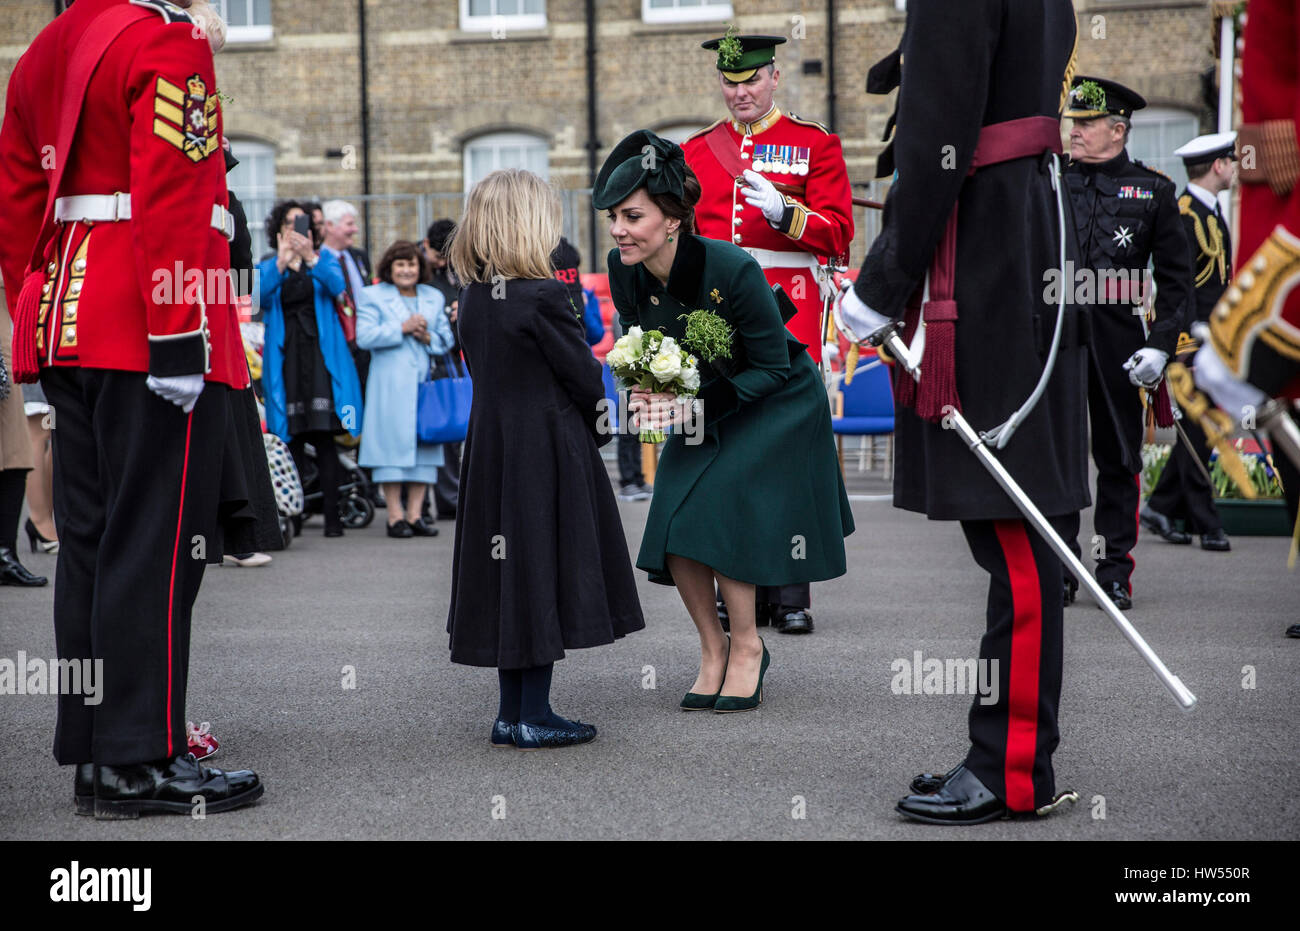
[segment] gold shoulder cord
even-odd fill
[[[1196,240],[1202,256],[1206,259],[1205,265],[1196,275],[1195,286],[1199,288],[1209,281],[1217,266],[1219,283],[1226,283],[1226,250],[1222,233],[1214,216],[1208,218],[1208,235],[1199,215],[1190,207],[1191,195],[1184,195],[1179,201],[1180,212],[1185,215],[1191,217]]]
[[[1204,394],[1196,388],[1191,372],[1181,363],[1175,362],[1169,364],[1167,372],[1169,384],[1178,403],[1187,415],[1197,421],[1204,431],[1210,447],[1218,450],[1222,467],[1244,498],[1253,499],[1257,497],[1257,493],[1241,459],[1230,441],[1235,426],[1231,416],[1224,411],[1212,405]]]

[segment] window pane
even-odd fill
[[[524,0],[524,7],[523,12],[528,14],[539,15],[544,14],[544,0]]]
[[[226,20],[230,26],[243,26],[250,25],[248,18],[248,0],[230,0],[227,4],[229,14]]]
[[[492,10],[492,5],[491,0],[470,0],[469,5],[469,15],[474,16],[487,16],[491,14]]]
[[[512,15],[516,15],[520,12],[518,0],[497,0],[497,12],[501,15],[505,16]]]
[[[254,0],[253,23],[257,25],[271,25],[271,12],[270,8],[271,0]]]

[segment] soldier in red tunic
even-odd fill
[[[1250,0],[1246,19],[1240,88],[1242,125],[1238,129],[1239,180],[1241,184],[1240,225],[1236,248],[1235,278],[1209,317],[1209,342],[1196,353],[1195,381],[1236,419],[1246,407],[1256,411],[1270,398],[1300,399],[1300,124],[1296,123],[1300,110],[1300,3],[1295,0]],[[1300,489],[1300,469],[1284,455],[1274,456],[1286,494],[1290,519],[1295,522]],[[1300,637],[1300,623],[1289,627],[1287,636]]]
[[[14,332],[14,374],[17,381],[40,381],[54,411],[54,486],[61,548],[55,591],[55,633],[61,659],[103,661],[96,705],[75,694],[60,694],[54,753],[60,764],[75,765],[74,796],[78,813],[124,819],[148,812],[190,813],[199,795],[210,813],[234,808],[259,798],[264,788],[253,772],[224,772],[198,765],[187,753],[185,705],[191,611],[215,535],[229,391],[246,387],[247,375],[229,276],[229,239],[233,234],[220,147],[222,121],[209,42],[182,7],[164,0],[79,0],[37,36],[11,75],[0,144],[0,260]]]
[[[781,112],[773,100],[780,76],[774,62],[775,47],[787,40],[779,36],[729,34],[702,44],[705,49],[718,51],[719,84],[730,116],[691,136],[683,145],[686,158],[703,191],[696,209],[696,230],[700,236],[731,241],[751,254],[761,264],[769,284],[780,285],[798,309],[786,326],[805,345],[814,361],[821,363],[824,299],[834,294],[831,265],[845,264],[854,232],[850,184],[839,137],[817,122]],[[758,587],[758,625],[773,623],[782,633],[812,633],[808,584],[776,588]],[[725,619],[725,604],[718,605]]]

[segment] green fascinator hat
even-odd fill
[[[651,195],[669,193],[683,199],[686,164],[683,150],[676,143],[666,140],[647,130],[638,130],[627,136],[613,148],[601,169],[593,187],[592,204],[596,210],[606,210],[618,205],[643,185]]]

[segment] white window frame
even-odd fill
[[[487,132],[468,140],[463,147],[463,187],[467,193],[480,178],[473,175],[471,171],[471,152],[488,147],[499,150],[504,147],[517,146],[526,146],[540,150],[546,155],[546,162],[542,171],[535,172],[545,180],[549,180],[550,158],[550,145],[546,137],[539,134],[520,131]],[[498,156],[493,158],[494,164],[489,172],[501,167]]]
[[[227,24],[227,43],[233,43],[270,41],[273,37],[273,27],[271,23],[237,26],[229,25],[228,7],[233,3],[246,4],[250,14],[254,8],[253,0],[212,0],[212,4]],[[268,13],[273,5],[268,3]]]
[[[470,0],[459,0],[459,19],[461,31],[469,32],[517,31],[545,29],[547,25],[546,2],[542,1],[542,12],[538,14],[517,14],[511,15],[489,14],[471,15],[470,10]],[[499,0],[490,0],[495,8]]]
[[[230,187],[245,206],[250,229],[253,236],[255,254],[261,254],[258,249],[266,243],[260,232],[267,214],[278,198],[276,188],[276,146],[259,140],[231,137],[232,152],[242,164],[233,170],[238,173],[242,167],[249,171],[256,162],[269,167],[270,179],[269,189],[250,189],[237,184]]]
[[[1160,151],[1154,154],[1147,152],[1134,152],[1132,145],[1128,146],[1130,157],[1142,159],[1144,163],[1167,174],[1181,190],[1187,182],[1183,161],[1172,154],[1175,149],[1200,134],[1199,119],[1194,112],[1183,108],[1163,106],[1150,106],[1134,113],[1131,119],[1133,133],[1140,128],[1161,127]],[[1179,132],[1171,132],[1171,127],[1186,124]]]
[[[651,0],[642,0],[642,20],[646,23],[677,23],[730,20],[734,18],[733,8],[729,0],[703,0],[694,6],[652,7]]]

